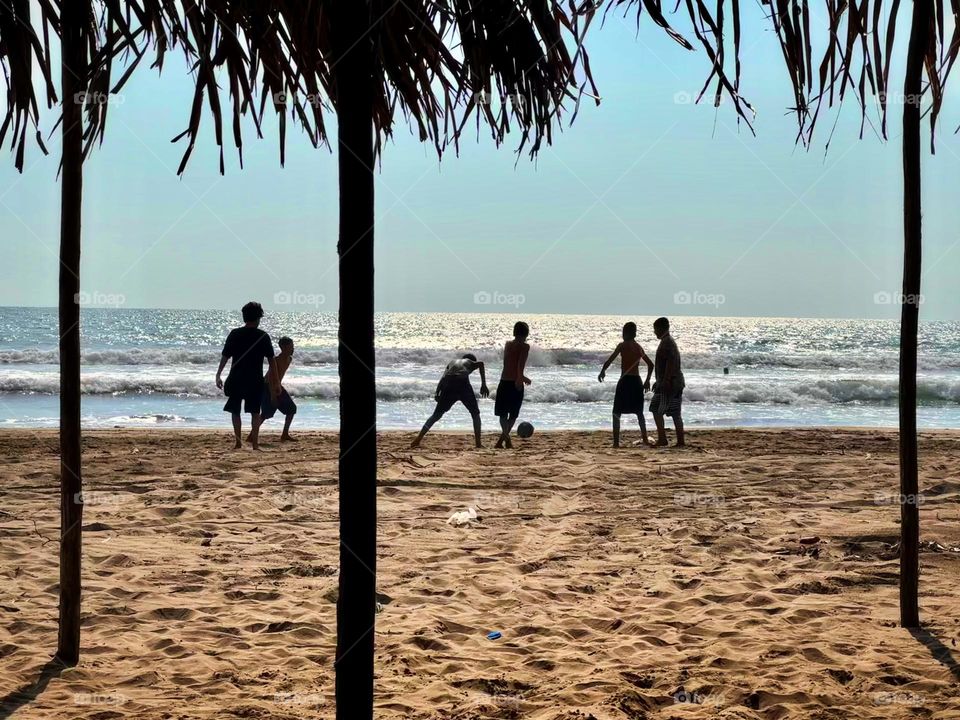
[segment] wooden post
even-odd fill
[[[81,603],[81,537],[82,509],[80,400],[80,272],[83,141],[83,105],[86,71],[86,58],[83,3],[72,1],[61,3],[62,47],[61,83],[63,115],[62,119],[61,220],[59,286],[60,418],[60,461],[61,507],[59,630],[57,656],[61,662],[71,666],[79,662]]]
[[[903,133],[904,231],[904,256],[901,310],[899,397],[901,539],[900,546],[900,604],[901,626],[913,629],[920,626],[918,603],[919,569],[919,528],[917,411],[917,362],[918,328],[921,281],[922,219],[921,214],[921,110],[920,106],[924,61],[929,41],[932,0],[914,0],[912,23],[904,85]]]
[[[337,617],[336,688],[336,716],[338,720],[372,720],[374,692],[374,654],[376,590],[376,465],[377,461],[374,332],[374,142],[373,130],[374,42],[371,31],[370,3],[363,0],[338,0],[333,3],[336,97],[338,120],[338,155],[340,192],[338,245],[340,288],[339,329],[340,419],[339,497],[340,527],[340,569]]]

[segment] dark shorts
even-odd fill
[[[619,380],[616,387],[613,409],[613,414],[617,415],[628,414],[643,414],[644,392],[641,377],[634,375],[623,375]]]
[[[468,378],[449,377],[444,380],[434,413],[436,415],[441,415],[447,412],[458,402],[462,402],[471,415],[479,415],[479,407],[473,387]]]
[[[496,393],[494,414],[499,417],[508,416],[518,416],[524,399],[524,390],[522,386],[518,389],[514,381],[510,380],[501,380],[498,385]]]
[[[655,391],[650,404],[650,410],[653,415],[658,416],[665,416],[675,417],[681,415],[682,397],[682,388],[669,396],[666,396],[659,391]]]
[[[285,389],[282,389],[278,397],[278,402],[277,407],[273,405],[270,394],[269,388],[265,382],[263,389],[261,401],[262,411],[262,416],[264,420],[272,418],[278,410],[282,415],[287,416],[294,415],[297,411],[297,406]]]
[[[245,413],[256,414],[261,412],[262,395],[264,387],[263,377],[258,380],[252,379],[241,382],[234,378],[228,377],[224,387],[228,399],[223,409],[232,414],[241,414],[241,405]]]

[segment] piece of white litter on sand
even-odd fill
[[[478,520],[478,516],[476,511],[473,507],[469,507],[467,510],[455,512],[448,520],[447,523],[458,527],[467,525]]]

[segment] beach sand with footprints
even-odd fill
[[[383,433],[380,443],[377,718],[529,718],[551,720],[666,718],[960,718],[960,433],[924,433],[921,444],[921,609],[927,630],[914,635],[897,627],[897,440],[892,431],[806,430],[693,430],[686,450],[611,449],[608,433],[540,432],[511,452],[472,449],[469,434],[432,433],[417,452],[407,449],[412,433]],[[56,643],[58,495],[55,432],[0,432],[0,718],[332,718],[338,547],[335,434],[302,433],[298,444],[281,446],[267,433],[265,453],[231,452],[229,433],[119,430],[87,433],[85,440],[84,620],[81,665],[64,671],[46,664]],[[447,523],[453,512],[476,507],[479,519],[461,528]]]

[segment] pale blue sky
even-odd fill
[[[860,141],[857,108],[847,107],[826,157],[823,147],[833,114],[825,115],[813,151],[794,147],[795,122],[786,111],[792,100],[775,37],[759,28],[759,8],[748,6],[745,26],[743,91],[758,110],[756,138],[737,122],[732,108],[682,103],[699,89],[707,63],[703,52],[690,53],[664,38],[645,18],[638,38],[633,21],[612,17],[590,37],[593,70],[604,100],[599,108],[585,100],[579,116],[534,163],[513,153],[516,137],[498,152],[484,132],[438,164],[434,153],[399,126],[394,144],[387,146],[377,184],[377,302],[379,310],[445,311],[510,310],[474,302],[478,293],[492,293],[492,302],[520,302],[524,312],[862,317],[895,317],[899,306],[887,302],[899,288],[902,246],[899,109],[891,113],[891,141],[882,144],[869,127]],[[246,132],[245,169],[228,150],[228,174],[219,177],[213,136],[208,132],[182,181],[174,175],[184,146],[169,143],[185,126],[192,86],[182,67],[172,62],[160,79],[143,67],[110,111],[106,142],[86,165],[83,285],[94,300],[120,296],[127,306],[235,308],[252,297],[278,309],[336,311],[336,158],[325,150],[312,150],[295,129],[288,138],[287,167],[279,168],[276,139]],[[0,244],[7,258],[0,268],[0,305],[54,305],[56,301],[58,221],[57,140],[48,158],[31,149],[24,176],[17,175],[8,156],[0,167]],[[959,114],[947,105],[935,156],[924,156],[925,264],[923,318],[960,319],[956,279],[960,266],[956,177],[960,169],[960,142],[953,133]],[[902,65],[893,63],[891,86],[902,85]]]

